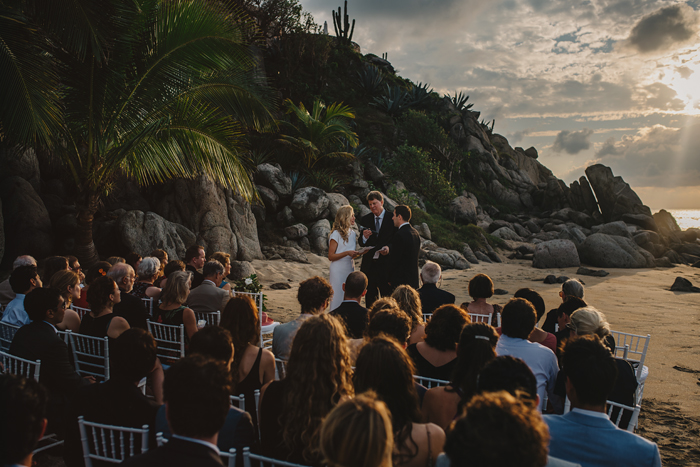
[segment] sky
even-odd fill
[[[353,40],[361,46],[363,53],[388,54],[388,59],[401,75],[415,82],[429,83],[433,89],[443,94],[464,91],[484,119],[495,119],[495,132],[506,136],[513,147],[537,147],[540,161],[568,184],[583,175],[586,167],[595,163],[605,164],[629,183],[651,209],[700,209],[700,0],[683,2],[652,0],[582,0],[577,2],[534,0],[348,0],[348,14],[357,20]],[[327,20],[330,33],[334,35],[331,10],[342,5],[341,0],[300,0],[321,26]]]

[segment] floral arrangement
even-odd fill
[[[262,292],[263,286],[259,281],[256,274],[253,274],[245,278],[239,280],[234,283],[234,290],[237,292],[242,292],[257,293]],[[267,311],[266,304],[267,299],[266,295],[263,295],[263,309],[260,311]],[[258,305],[257,301],[255,305]]]

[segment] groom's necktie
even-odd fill
[[[381,220],[380,217],[377,216],[375,219],[376,229],[377,233],[379,232],[381,224]]]

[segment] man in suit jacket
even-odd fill
[[[192,280],[190,288],[192,290],[199,286],[205,278],[199,271],[205,263],[206,259],[205,251],[203,247],[199,245],[191,245],[186,251],[185,256],[186,270],[192,273]]]
[[[32,322],[20,328],[17,332],[10,346],[9,353],[31,361],[41,360],[40,382],[49,392],[49,401],[48,416],[49,424],[48,431],[63,437],[68,399],[78,388],[94,382],[94,377],[83,378],[77,373],[70,360],[68,346],[57,334],[56,325],[62,322],[65,313],[66,303],[58,290],[47,288],[36,288],[26,295],[24,306]]]
[[[230,407],[229,396],[232,392],[231,376],[227,364],[197,355],[193,355],[177,361],[165,372],[164,395],[166,403],[166,416],[173,433],[169,442],[162,446],[126,460],[123,465],[127,467],[187,467],[191,466],[218,467],[223,465],[217,443],[219,431],[223,426]]]
[[[224,278],[224,267],[217,259],[206,262],[202,269],[204,278],[200,286],[191,291],[187,300],[188,306],[196,312],[211,313],[218,311],[222,311],[230,298],[229,292],[219,287]]]
[[[343,302],[334,310],[330,314],[341,319],[345,324],[348,337],[352,339],[361,339],[369,321],[369,314],[368,310],[360,305],[361,298],[366,295],[368,280],[365,274],[360,271],[354,271],[348,275],[344,284],[343,283],[344,298]]]
[[[365,297],[365,304],[367,308],[371,308],[372,304],[380,295],[389,296],[392,290],[388,284],[390,259],[378,254],[379,250],[390,242],[396,230],[392,220],[392,213],[384,209],[384,197],[379,191],[372,191],[367,195],[367,199],[371,213],[364,216],[360,219],[360,224],[363,228],[359,240],[361,246],[369,246],[374,247],[362,257],[361,270],[368,278],[367,293]]]
[[[138,328],[147,330],[147,321],[150,315],[143,300],[140,298],[130,294],[134,284],[136,277],[133,267],[125,263],[117,263],[108,270],[107,275],[115,280],[121,292],[121,298],[120,302],[114,305],[113,311],[114,315],[123,317],[129,324],[130,328]]]
[[[618,428],[609,420],[605,410],[607,399],[614,386],[617,375],[617,365],[611,353],[596,336],[578,336],[566,345],[562,364],[567,373],[566,388],[573,410],[563,415],[545,415],[544,419],[549,427],[551,437],[549,449],[551,455],[566,460],[579,463],[584,467],[600,466],[604,467],[661,466],[659,451],[656,444],[630,432]]]
[[[418,233],[409,223],[412,214],[410,208],[404,205],[400,205],[395,208],[392,221],[397,230],[389,245],[383,247],[380,251],[381,255],[390,255],[390,260],[389,280],[391,291],[403,284],[409,285],[415,289],[419,288],[418,265],[418,260],[420,248],[420,237]]]
[[[448,292],[440,289],[436,286],[441,277],[441,269],[439,265],[431,261],[427,261],[422,268],[420,275],[423,285],[418,291],[421,301],[423,314],[432,313],[434,310],[445,304],[455,304],[455,296]]]

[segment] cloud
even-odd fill
[[[665,110],[680,110],[684,109],[685,105],[683,101],[677,98],[677,92],[666,85],[662,83],[654,83],[643,88],[648,92],[645,104],[647,108],[655,108]]]
[[[507,135],[507,138],[511,145],[516,144],[522,141],[524,137],[532,134],[532,129],[523,129],[525,130],[518,131],[514,133]]]
[[[580,131],[561,131],[556,137],[552,147],[552,150],[559,153],[564,152],[573,155],[577,154],[582,151],[591,148],[590,136],[594,133],[591,129],[585,128]]]
[[[644,17],[632,28],[627,44],[633,49],[642,53],[648,53],[668,50],[688,42],[696,36],[698,28],[698,14],[688,5],[682,3],[662,8],[651,14]]]
[[[604,156],[617,155],[621,154],[620,150],[615,144],[615,138],[610,136],[603,144],[600,149],[596,151],[595,157],[600,158]]]
[[[684,79],[688,79],[695,72],[686,66],[680,66],[675,69],[675,71]]]

